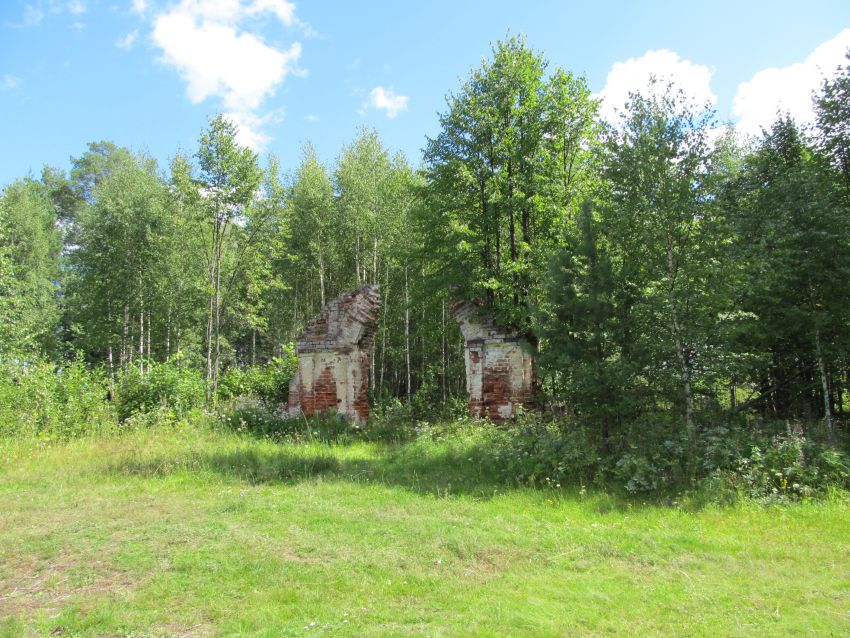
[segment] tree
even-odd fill
[[[302,149],[301,163],[296,171],[289,195],[293,230],[290,243],[292,256],[298,259],[297,266],[301,275],[311,277],[317,274],[319,286],[319,303],[322,307],[326,302],[328,283],[328,273],[333,270],[334,250],[335,246],[334,235],[335,210],[333,196],[333,186],[326,167],[319,160],[313,145],[305,145]],[[302,296],[306,286],[302,283]]]
[[[221,352],[222,315],[223,309],[222,272],[225,254],[229,249],[234,260],[229,280],[224,282],[229,290],[234,278],[233,273],[239,270],[246,248],[256,237],[248,237],[239,245],[234,241],[232,246],[228,244],[231,234],[238,234],[238,225],[246,222],[245,214],[257,193],[262,173],[258,165],[257,154],[236,142],[237,127],[223,116],[219,114],[210,121],[208,129],[202,132],[196,156],[199,164],[198,186],[202,196],[201,207],[208,231],[209,308],[206,335],[206,381],[208,402],[215,402],[218,384]]]
[[[830,378],[850,344],[847,309],[850,302],[845,283],[850,274],[850,235],[847,230],[846,216],[825,164],[807,143],[794,122],[788,116],[777,121],[754,152],[747,157],[740,177],[732,184],[735,231],[734,257],[744,277],[737,304],[746,314],[736,347],[751,353],[752,375],[763,389],[774,388],[769,397],[773,413],[778,417],[805,416],[812,410],[816,387],[820,392],[821,413],[830,436],[833,428]]]
[[[136,359],[143,372],[146,360],[152,357],[153,332],[160,329],[167,305],[163,299],[171,282],[166,282],[174,245],[170,242],[175,230],[172,226],[164,186],[158,174],[155,161],[143,155],[122,155],[118,162],[103,164],[103,173],[88,195],[90,203],[77,213],[75,221],[75,248],[69,255],[70,270],[67,293],[70,318],[77,342],[96,360],[107,362],[110,373]]]
[[[830,159],[835,168],[844,192],[845,202],[850,208],[850,49],[847,53],[848,64],[840,66],[832,78],[824,80],[820,94],[816,96],[814,102],[817,126],[819,133],[819,146]]]
[[[6,330],[15,350],[30,354],[56,354],[60,313],[57,281],[60,272],[59,261],[62,249],[62,241],[49,191],[44,185],[27,177],[4,188],[0,197],[0,216],[3,228],[3,238],[0,247],[3,256],[6,281],[4,293],[8,323]]]
[[[392,213],[385,196],[387,184],[391,169],[389,154],[380,142],[376,130],[362,129],[352,144],[344,147],[337,161],[334,173],[334,181],[337,208],[343,231],[349,241],[353,240],[353,259],[354,281],[356,285],[378,281],[379,252],[383,247],[385,221]]]
[[[18,332],[20,321],[20,302],[12,260],[10,254],[10,247],[6,234],[6,209],[0,205],[0,361],[18,353],[22,339]]]
[[[274,323],[281,324],[280,315],[285,311],[279,301],[282,295],[289,291],[292,283],[286,276],[275,276],[275,266],[288,257],[287,244],[291,238],[291,221],[292,209],[287,200],[286,187],[281,177],[279,160],[274,156],[270,156],[268,165],[263,174],[259,195],[253,204],[245,223],[244,234],[248,246],[244,252],[244,265],[240,274],[240,289],[232,291],[234,305],[238,310],[237,315],[243,319],[243,323],[250,335],[250,358],[251,365],[257,363],[258,343]],[[282,341],[278,336],[274,341],[274,349],[282,348]],[[282,354],[279,350],[273,354]]]
[[[629,411],[628,394],[620,368],[622,363],[616,341],[615,286],[613,266],[599,232],[599,222],[594,217],[591,204],[587,200],[579,213],[577,228],[566,230],[563,246],[553,257],[547,282],[547,313],[541,320],[545,347],[541,355],[541,367],[558,375],[563,386],[563,396],[571,407],[590,422],[600,424],[602,437],[607,441],[613,421],[622,418]]]
[[[615,267],[620,285],[617,302],[623,325],[621,348],[627,358],[648,357],[653,385],[660,384],[662,394],[682,407],[687,439],[692,447],[696,438],[695,400],[697,376],[707,368],[705,360],[713,323],[722,301],[712,295],[717,243],[711,213],[708,173],[709,157],[706,136],[711,114],[707,110],[697,113],[681,93],[668,86],[661,94],[650,86],[649,97],[632,94],[619,124],[608,129],[604,173],[609,193],[602,217],[611,247],[616,247]],[[673,383],[666,371],[675,370],[679,383]]]
[[[583,167],[589,155],[582,150],[592,143],[594,104],[584,81],[560,70],[546,78],[547,61],[527,46],[521,37],[496,43],[491,59],[472,71],[458,93],[448,96],[448,111],[440,116],[441,132],[427,143],[425,154],[428,184],[426,213],[434,232],[427,248],[444,264],[436,273],[439,285],[455,284],[459,295],[484,298],[488,308],[501,322],[515,325],[533,339],[530,310],[541,302],[544,267],[558,240],[567,212],[577,209],[576,193],[581,193],[588,174]]]

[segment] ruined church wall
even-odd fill
[[[319,414],[331,408],[338,413],[352,418],[358,422],[365,422],[369,417],[368,395],[368,374],[369,362],[368,355],[357,349],[347,353],[325,352],[312,352],[299,355],[299,368],[290,383],[289,407],[300,411],[306,415]]]
[[[369,416],[368,394],[369,354],[375,332],[380,296],[377,286],[370,285],[353,292],[344,293],[326,305],[318,315],[307,326],[295,343],[299,362],[296,373],[290,382],[288,412],[292,415],[302,414],[309,416],[331,409],[357,423],[365,423]]]
[[[513,332],[497,325],[490,318],[479,316],[479,304],[464,302],[455,302],[451,312],[459,323],[465,339],[465,365],[467,384],[469,412],[471,416],[486,417],[497,422],[514,416],[519,406],[529,409],[533,407],[537,388],[535,365],[532,348]]]

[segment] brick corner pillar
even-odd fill
[[[317,316],[307,324],[296,342],[296,352],[298,356],[298,369],[290,382],[288,408],[290,414],[312,415],[331,409],[358,424],[364,424],[369,418],[368,389],[371,346],[375,337],[381,300],[379,286],[366,285],[357,290],[344,293],[325,305]]]
[[[534,348],[514,331],[496,324],[491,317],[482,314],[481,303],[477,301],[459,300],[452,303],[449,311],[458,322],[465,341],[465,366],[470,415],[476,417],[487,417],[494,421],[499,421],[513,417],[518,406],[530,409],[534,408],[537,389],[537,381],[534,354]]]

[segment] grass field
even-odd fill
[[[188,637],[195,636],[850,636],[850,504],[839,499],[780,507],[751,504],[700,510],[623,501],[605,494],[508,488],[486,478],[472,443],[461,437],[391,446],[368,443],[343,445],[278,443],[204,428],[172,430],[158,430],[51,445],[0,442],[0,636]]]

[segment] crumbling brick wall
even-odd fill
[[[296,342],[298,369],[290,383],[288,407],[291,414],[313,415],[331,409],[357,423],[364,423],[369,418],[368,391],[370,352],[375,336],[380,305],[380,294],[378,285],[367,285],[355,291],[344,293],[324,306],[320,313],[308,324]]]
[[[451,314],[458,322],[465,341],[465,365],[470,416],[487,417],[496,422],[514,416],[517,406],[522,406],[529,409],[533,407],[537,388],[537,381],[532,347],[513,331],[496,325],[492,319],[481,315],[479,303],[468,301],[455,301],[450,308]]]

